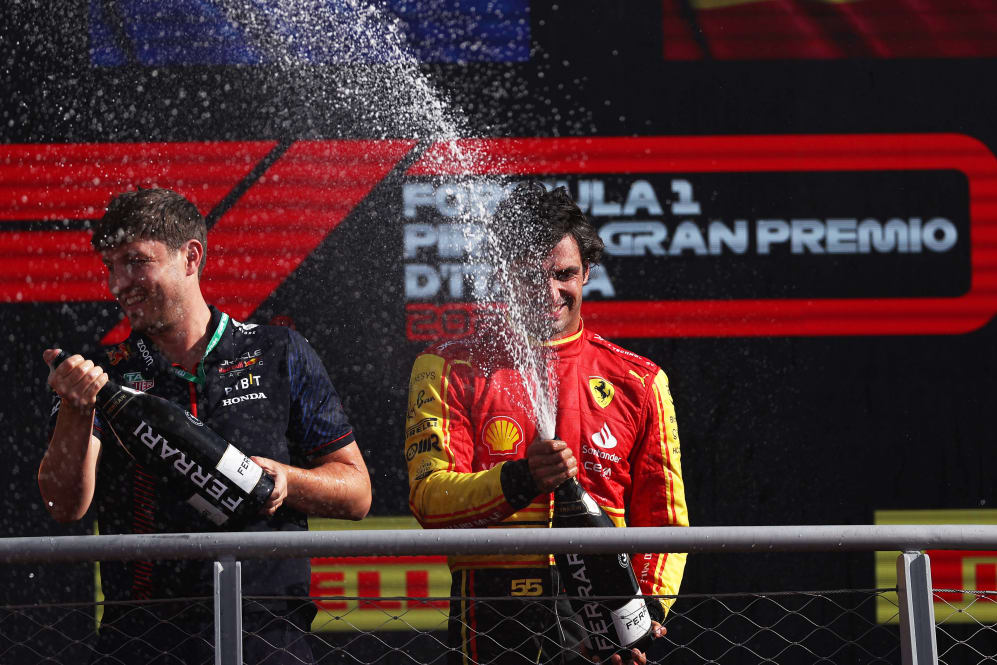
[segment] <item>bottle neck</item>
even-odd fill
[[[569,478],[558,486],[554,491],[555,501],[579,501],[585,492],[576,478]]]
[[[96,405],[99,410],[105,410],[109,402],[121,391],[121,387],[114,378],[107,374],[108,379],[104,386],[98,392],[96,396]]]
[[[120,391],[120,386],[110,375],[105,372],[108,380],[105,384],[98,392],[96,396],[96,403],[98,408],[103,408],[112,397]],[[66,351],[61,350],[53,360],[51,366],[54,371],[69,355]]]

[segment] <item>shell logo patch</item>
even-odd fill
[[[505,416],[497,416],[489,420],[485,425],[482,432],[483,443],[487,445],[492,454],[507,455],[515,452],[519,444],[524,438],[522,427],[513,419]]]
[[[612,383],[602,377],[594,376],[589,378],[589,385],[591,393],[595,401],[600,407],[605,408],[611,403],[615,394],[615,388]]]

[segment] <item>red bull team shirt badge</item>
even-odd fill
[[[496,416],[487,421],[482,430],[482,441],[488,448],[490,453],[494,455],[510,455],[514,453],[519,445],[524,439],[523,429],[515,419],[504,416]]]
[[[120,343],[114,347],[106,350],[106,352],[109,362],[113,366],[119,364],[121,361],[129,359],[132,354],[130,347],[127,343]]]

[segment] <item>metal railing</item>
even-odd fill
[[[215,663],[227,665],[242,662],[242,604],[240,559],[476,554],[649,552],[658,551],[701,553],[748,552],[812,552],[903,551],[897,562],[897,589],[899,621],[899,650],[903,664],[920,665],[938,662],[934,601],[929,560],[920,550],[997,550],[997,525],[934,525],[930,526],[820,526],[639,528],[596,530],[507,529],[354,531],[277,533],[266,532],[238,533],[80,536],[0,539],[0,563],[77,562],[103,560],[205,559],[215,561],[214,632]],[[812,623],[805,613],[809,595],[796,593],[798,608],[778,599],[778,594],[741,594],[750,604],[758,602],[784,602],[784,611]],[[684,610],[673,610],[673,616],[692,616]],[[836,602],[829,592],[818,596]],[[756,632],[767,633],[768,628],[759,625]],[[856,612],[845,607],[841,613],[850,615]]]

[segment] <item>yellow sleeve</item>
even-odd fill
[[[628,509],[628,523],[632,526],[689,526],[689,521],[681,468],[681,450],[674,406],[665,373],[659,370],[653,382],[646,409],[645,428],[637,457],[633,461],[633,487]],[[648,553],[635,555],[635,570],[644,592],[653,595],[674,595],[678,593],[686,561],[686,553]],[[661,599],[665,612],[669,609],[675,599]]]
[[[409,502],[412,513],[424,528],[455,528],[482,527],[500,521],[515,511],[503,494],[501,484],[501,465],[485,471],[471,472],[474,439],[467,411],[472,389],[468,384],[468,364],[425,352],[416,359],[411,374],[404,449],[410,484]]]

